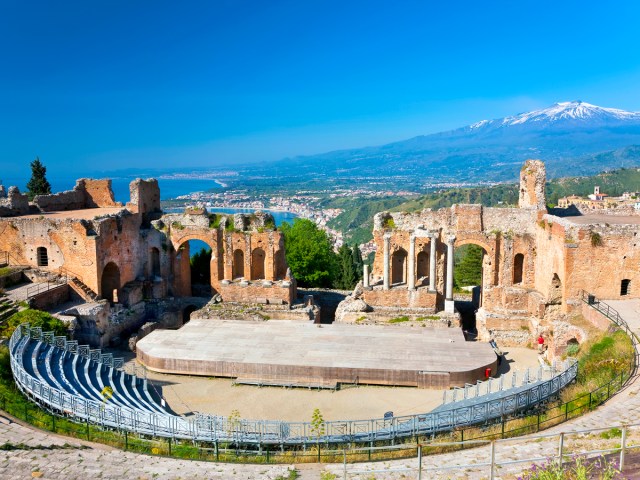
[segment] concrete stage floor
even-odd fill
[[[354,382],[387,385],[403,385],[427,388],[447,388],[484,378],[485,368],[490,368],[495,375],[496,357],[488,343],[465,342],[461,329],[418,327],[335,324],[321,326],[297,321],[274,320],[263,322],[206,320],[193,319],[179,330],[156,330],[137,343],[137,358],[149,368],[159,372],[228,377],[286,385],[331,385]]]

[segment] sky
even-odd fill
[[[0,1],[0,177],[28,174],[28,163],[38,155],[53,176],[132,168],[233,167],[236,163],[266,161],[345,148],[382,144],[548,106],[558,101],[581,100],[601,106],[640,111],[640,38],[637,25],[640,14],[640,1],[484,1],[277,1],[214,0],[204,1]]]

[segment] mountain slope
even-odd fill
[[[550,173],[556,176],[564,176],[579,173],[593,173],[609,168],[623,166],[616,163],[620,158],[597,155],[640,144],[640,113],[601,107],[578,101],[557,103],[547,108],[500,119],[486,120],[455,130],[417,137],[380,146],[330,152],[324,154],[286,159],[280,162],[283,166],[308,170],[321,174],[338,177],[360,176],[398,178],[422,176],[426,183],[435,177],[439,182],[454,181],[507,181],[516,179],[521,163],[528,158],[539,158],[544,160]],[[624,156],[627,165],[640,164],[640,152],[636,149],[629,149]]]

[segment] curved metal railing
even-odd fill
[[[323,443],[369,442],[398,439],[447,431],[476,424],[482,424],[529,409],[557,395],[564,387],[575,379],[578,371],[577,362],[571,361],[565,370],[550,378],[503,397],[484,401],[479,397],[475,403],[446,410],[405,416],[359,420],[329,421],[318,424],[307,422],[293,422],[237,419],[214,415],[198,414],[190,419],[167,413],[157,413],[107,404],[60,390],[29,374],[23,366],[23,351],[28,342],[35,340],[42,341],[56,348],[62,348],[72,353],[88,355],[89,360],[99,361],[109,368],[122,368],[120,361],[61,337],[56,337],[51,333],[44,333],[38,328],[21,325],[10,338],[11,364],[17,386],[31,399],[55,412],[110,428],[163,437],[260,445],[274,444],[283,445],[298,445]]]

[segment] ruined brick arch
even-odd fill
[[[490,245],[484,238],[480,239],[475,236],[467,237],[456,238],[454,247],[457,249],[463,246],[472,244],[481,247],[484,252],[482,264],[482,279],[483,287],[496,286],[499,272],[499,263],[496,258],[497,246],[496,244]]]
[[[173,292],[177,296],[185,297],[193,295],[191,279],[190,250],[184,247],[190,240],[197,240],[206,244],[211,250],[210,277],[210,284],[213,289],[215,282],[220,275],[221,268],[218,261],[217,242],[210,236],[198,233],[190,232],[189,233],[171,238],[173,250],[170,254]]]
[[[419,278],[428,277],[429,273],[429,256],[430,256],[429,252],[425,250],[422,250],[418,252],[416,259],[416,277]]]
[[[104,268],[101,277],[100,289],[102,298],[106,299],[111,303],[115,303],[118,299],[118,295],[117,293],[120,288],[120,268],[113,262],[108,262]]]
[[[245,274],[245,257],[243,249],[237,248],[233,252],[232,275],[234,279],[240,278],[244,278]]]
[[[265,251],[259,247],[254,249],[251,253],[251,280],[265,280],[265,266],[266,256]]]
[[[393,252],[391,256],[391,283],[394,284],[406,283],[407,279],[407,262],[408,256],[407,251],[400,247]]]
[[[186,242],[193,240],[198,240],[206,244],[211,249],[212,253],[212,261],[218,257],[217,252],[217,241],[213,238],[209,236],[191,233],[183,236],[177,237],[172,237],[171,240],[173,247],[174,251],[179,251],[179,248]]]
[[[285,278],[287,270],[287,265],[284,251],[281,249],[277,249],[274,255],[275,271],[275,280],[281,280]]]
[[[524,273],[526,258],[525,254],[519,252],[514,255],[513,266],[513,285],[523,284],[525,278]]]

